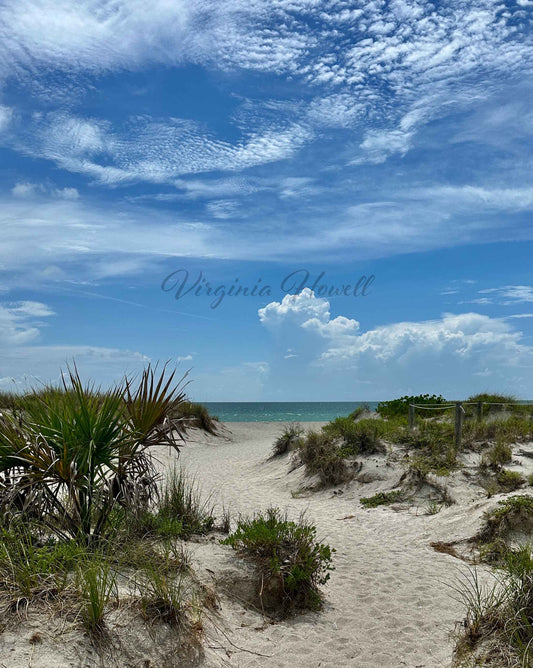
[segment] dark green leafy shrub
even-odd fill
[[[251,518],[244,518],[239,520],[236,531],[221,542],[239,551],[242,555],[250,558],[257,564],[263,582],[279,582],[279,610],[285,613],[295,608],[305,608],[316,609],[321,606],[322,599],[319,587],[328,581],[332,568],[332,555],[334,551],[329,545],[319,543],[316,538],[316,528],[301,517],[298,522],[289,521],[277,508],[270,508],[264,513],[259,513]]]
[[[380,402],[377,407],[377,412],[384,418],[392,418],[406,416],[408,415],[409,404],[425,405],[426,404],[445,404],[449,403],[440,395],[434,395],[424,394],[422,395],[404,396],[400,398],[392,400]]]

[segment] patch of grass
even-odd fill
[[[78,568],[76,582],[78,590],[82,600],[82,618],[86,629],[89,633],[94,635],[102,633],[104,629],[105,610],[111,598],[118,595],[117,590],[116,575],[107,559],[94,558],[80,564]]]
[[[371,409],[369,405],[370,404],[364,403],[359,406],[353,411],[349,414],[348,418],[354,421],[360,418],[362,414],[369,412],[371,412]]]
[[[381,505],[387,505],[401,501],[403,498],[403,494],[401,490],[395,490],[388,492],[380,492],[371,497],[364,497],[360,499],[360,503],[366,508],[373,508],[377,507]]]
[[[526,481],[524,477],[520,472],[512,471],[505,469],[501,469],[496,476],[496,480],[500,488],[504,492],[510,492],[515,491],[524,485],[525,485]]]
[[[184,580],[181,574],[172,573],[147,564],[137,580],[137,587],[139,592],[142,611],[145,618],[154,621],[162,621],[171,625],[183,625],[187,622],[186,609],[186,602],[184,592]]]
[[[386,431],[386,426],[382,421],[371,419],[362,420],[355,422],[349,417],[341,417],[334,420],[323,427],[323,432],[331,437],[340,439],[342,442],[339,449],[339,455],[342,457],[352,457],[362,454],[371,454],[384,451],[381,439]]]
[[[505,555],[492,584],[486,587],[482,586],[476,571],[472,571],[470,577],[460,582],[454,589],[466,608],[465,628],[458,639],[456,647],[456,666],[479,665],[510,666],[508,667],[531,666],[533,662],[533,561],[530,544],[519,549],[510,551]]]
[[[435,500],[429,500],[427,504],[426,503],[425,511],[427,515],[436,515],[442,510],[443,504]]]
[[[174,536],[186,538],[194,534],[205,534],[213,528],[215,520],[209,498],[203,501],[201,492],[196,481],[181,468],[175,467],[169,473],[164,483],[154,520],[154,528],[159,535],[167,537]]]
[[[477,537],[481,542],[488,543],[505,536],[512,528],[520,525],[525,526],[533,522],[533,497],[524,495],[517,495],[498,502],[498,506],[491,511],[485,514],[485,520],[484,525]]]
[[[280,456],[287,453],[291,448],[296,447],[299,443],[304,431],[303,427],[298,423],[291,423],[286,425],[283,430],[274,443],[272,450],[272,457]]]
[[[483,458],[487,465],[493,467],[498,467],[510,463],[512,460],[512,448],[509,444],[502,441],[499,441],[489,449],[485,454]]]
[[[173,418],[181,421],[189,428],[197,428],[212,435],[218,435],[220,430],[221,426],[217,418],[209,414],[207,408],[202,404],[186,400],[181,402],[177,405],[173,414]]]
[[[346,463],[340,453],[340,448],[338,439],[324,432],[315,432],[311,431],[301,440],[299,450],[299,455],[308,475],[318,475],[322,484],[327,485],[337,485],[347,481],[350,477]]]
[[[28,599],[45,595],[55,595],[63,590],[67,586],[68,573],[75,569],[80,559],[84,558],[87,550],[74,541],[43,544],[38,541],[28,530],[24,528],[16,531],[3,530],[0,534],[0,588],[16,596],[22,596]]]
[[[302,516],[298,522],[289,521],[277,508],[270,508],[264,513],[259,513],[250,518],[240,518],[236,531],[221,542],[230,546],[251,559],[257,564],[262,580],[268,584],[278,584],[278,600],[279,610],[285,613],[295,608],[305,608],[316,609],[321,606],[322,599],[319,587],[327,582],[330,576],[333,549],[328,545],[318,542],[316,538],[316,528]]]

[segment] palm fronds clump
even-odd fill
[[[128,378],[108,391],[101,391],[92,384],[84,384],[75,366],[66,373],[59,387],[48,387],[25,396],[19,402],[21,410],[16,417],[6,411],[0,417],[0,508],[3,517],[12,518],[18,514],[34,520],[59,537],[77,539],[89,545],[106,535],[110,528],[110,515],[118,505],[148,506],[157,491],[157,479],[151,452],[155,446],[166,445],[178,451],[188,428],[197,425],[188,415],[180,413],[180,407],[185,404],[184,378],[176,379],[175,372],[163,367],[160,371],[148,366],[136,381]]]

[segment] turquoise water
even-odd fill
[[[373,411],[376,407],[378,402],[206,402],[205,405],[211,414],[218,417],[222,422],[250,422],[273,421],[285,422],[328,421],[340,416],[346,416],[361,404],[367,404]]]

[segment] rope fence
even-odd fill
[[[476,406],[476,419],[480,422],[483,418],[483,406],[499,406],[503,408],[505,406],[528,406],[533,405],[532,401],[516,402],[486,402],[482,401],[474,402],[467,402],[457,401],[444,406],[441,404],[409,404],[408,423],[410,431],[415,429],[415,410],[445,411],[453,408],[455,411],[455,416],[454,437],[456,450],[460,449],[462,437],[462,428],[465,412],[464,406]]]

